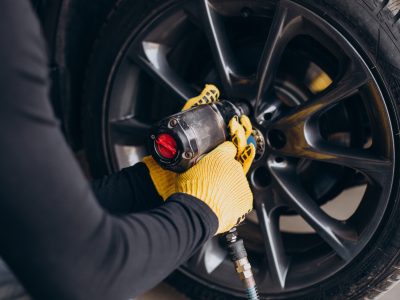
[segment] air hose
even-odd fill
[[[259,298],[255,281],[252,270],[251,265],[248,259],[246,250],[242,239],[238,237],[237,229],[234,226],[225,236],[229,255],[234,264],[235,270],[243,284],[245,288],[246,292],[247,299],[252,300],[259,300]]]

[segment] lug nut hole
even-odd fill
[[[254,171],[252,178],[254,180],[252,180],[255,186],[261,188],[263,188],[268,187],[271,181],[270,175],[267,168],[265,167],[260,167]]]
[[[273,113],[271,112],[267,112],[269,113],[265,113],[263,116],[264,121],[270,121],[273,115]]]
[[[286,144],[286,138],[285,134],[281,131],[276,129],[273,129],[268,132],[268,141],[272,148],[278,149],[282,149]]]

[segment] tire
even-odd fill
[[[345,36],[354,46],[365,54],[365,58],[380,84],[385,90],[385,99],[389,114],[394,121],[392,125],[395,132],[394,143],[395,153],[399,153],[400,141],[399,128],[400,106],[400,27],[399,23],[400,13],[400,4],[395,1],[361,0],[354,1],[328,0],[319,1],[305,0],[295,1],[322,17]],[[107,130],[104,120],[108,105],[107,96],[111,91],[107,89],[118,60],[127,46],[129,37],[140,31],[154,15],[172,5],[179,5],[180,1],[137,0],[139,1],[120,1],[107,21],[93,50],[90,66],[87,71],[84,99],[83,127],[85,149],[88,155],[93,173],[98,176],[114,171],[115,167],[107,150]],[[269,295],[267,299],[372,299],[386,291],[400,279],[400,199],[399,168],[395,168],[394,179],[389,201],[384,216],[372,238],[359,254],[345,267],[333,275],[316,284],[291,292]],[[179,269],[167,280],[192,299],[244,299],[222,291],[209,282],[198,279]],[[177,108],[167,107],[161,113],[166,115]],[[398,165],[400,159],[397,157],[393,164]],[[275,2],[266,0],[269,4]],[[252,1],[248,1],[250,7]]]

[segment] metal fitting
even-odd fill
[[[248,257],[246,257],[234,262],[236,271],[239,275],[242,280],[247,279],[253,277],[251,266],[247,258]]]
[[[236,241],[237,239],[237,233],[235,232],[231,232],[227,234],[226,235],[226,240],[230,243],[232,243]]]
[[[183,153],[183,157],[186,159],[190,159],[193,158],[193,153],[188,151]]]
[[[169,126],[169,127],[173,128],[173,127],[177,126],[178,123],[176,119],[171,119],[168,124]]]

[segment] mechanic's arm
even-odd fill
[[[9,63],[0,69],[0,82],[6,83],[1,90],[2,108],[0,112],[2,123],[0,130],[1,149],[0,162],[0,254],[35,299],[98,299],[126,299],[141,293],[153,286],[189,257],[198,247],[215,234],[218,224],[216,216],[206,204],[188,195],[176,194],[164,205],[145,214],[114,217],[101,209],[65,142],[47,100],[46,72],[42,69],[40,73],[29,68],[41,66],[29,62],[21,71]],[[4,54],[0,49],[1,62]],[[22,89],[13,88],[22,85]]]
[[[234,197],[219,192],[218,186],[226,186],[217,178],[213,188],[208,189],[209,182],[201,188],[196,179],[207,179],[206,175],[198,176],[202,168],[201,161],[192,171],[195,175],[180,179],[179,189],[186,194],[175,194],[169,198],[166,204],[147,213],[118,217],[105,213],[100,207],[66,144],[46,102],[40,101],[40,106],[21,105],[20,99],[26,99],[24,93],[6,87],[4,97],[14,100],[4,104],[0,117],[4,122],[0,129],[0,138],[2,145],[0,159],[0,200],[0,254],[35,299],[111,299],[127,299],[143,292],[156,284],[183,262],[219,229],[226,230],[239,215],[232,215],[228,222],[224,220],[236,206]],[[28,80],[23,84],[35,101],[46,95],[40,89],[36,89],[38,80]],[[219,151],[213,162],[202,160],[214,169],[218,159],[225,165],[232,166],[235,149],[234,145],[227,162]],[[246,184],[245,175],[238,169],[226,176],[237,175],[242,184]],[[214,201],[211,195],[219,195],[228,202],[223,206]],[[237,195],[247,200],[246,209],[251,208],[251,196],[247,185],[247,196]],[[204,196],[206,204],[188,194]],[[240,186],[234,180],[229,180],[236,187]],[[17,79],[9,76],[10,83]],[[218,223],[217,212],[222,221]]]
[[[1,94],[0,127],[0,255],[11,268],[30,294],[36,299],[98,299],[127,299],[143,292],[153,286],[188,258],[198,247],[215,234],[218,224],[216,216],[206,204],[188,195],[173,195],[164,206],[146,213],[116,218],[101,209],[63,137],[47,100],[47,75],[44,58],[39,56],[37,61],[26,60],[22,66],[15,60],[3,57],[10,52],[0,49],[0,60],[5,62],[0,69]],[[26,50],[21,44],[13,52]],[[17,57],[24,57],[24,53],[19,52]]]
[[[93,191],[100,205],[109,212],[115,214],[123,214],[146,211],[159,206],[164,203],[163,199],[159,194],[150,176],[149,168],[144,163],[140,162],[133,166],[124,169],[116,173],[106,176],[102,178],[93,180],[91,184]]]

